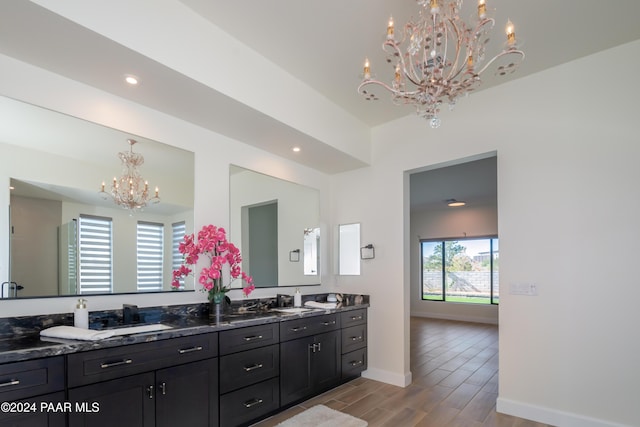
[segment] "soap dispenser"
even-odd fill
[[[74,326],[79,328],[88,329],[88,310],[86,304],[87,300],[82,298],[78,300],[76,307],[74,311]]]
[[[302,301],[301,294],[298,287],[296,290],[294,296],[294,307],[301,307],[302,305]]]

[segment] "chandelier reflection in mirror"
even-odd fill
[[[489,34],[495,23],[484,0],[478,0],[476,21],[470,25],[459,18],[463,0],[416,0],[421,9],[418,22],[409,21],[404,27],[404,33],[401,40],[396,40],[393,19],[389,20],[386,38],[382,47],[387,54],[387,62],[394,67],[394,77],[389,85],[372,77],[369,59],[365,60],[363,79],[357,90],[368,100],[378,100],[372,90],[375,85],[390,91],[392,100],[396,105],[413,104],[416,108],[417,114],[429,121],[432,128],[440,127],[441,120],[438,116],[442,102],[447,102],[451,110],[455,105],[457,98],[474,90],[481,84],[481,74],[494,64],[496,75],[503,76],[514,72],[525,57],[524,52],[518,49],[513,24],[509,20],[506,29],[506,42],[501,52],[485,62],[485,49],[489,39]]]
[[[107,200],[110,196],[116,204],[130,211],[130,213],[141,210],[149,204],[155,204],[160,202],[158,186],[156,187],[154,196],[150,197],[148,182],[143,179],[138,169],[144,162],[144,158],[141,154],[133,152],[133,147],[138,141],[128,138],[130,149],[128,152],[119,152],[118,156],[122,162],[123,169],[122,174],[119,178],[114,177],[110,192],[105,192],[105,182],[102,183],[100,193],[103,199]]]

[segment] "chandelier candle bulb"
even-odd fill
[[[393,39],[394,37],[394,24],[392,16],[389,19],[388,23],[387,32],[387,39]]]
[[[484,19],[486,16],[486,7],[485,0],[479,0],[478,7],[478,15],[480,19]]]
[[[438,0],[430,0],[430,8],[431,14],[438,14],[440,10],[438,2]]]
[[[506,27],[507,42],[509,46],[513,46],[515,43],[515,32],[513,23],[509,20],[508,21]]]
[[[366,58],[365,61],[363,74],[365,80],[369,80],[371,77],[370,70],[370,66],[368,58]]]

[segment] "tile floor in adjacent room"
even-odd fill
[[[410,386],[403,388],[363,378],[359,378],[302,403],[259,423],[254,427],[271,427],[317,404],[323,404],[367,421],[370,427],[382,426],[388,427],[550,427],[544,424],[496,413],[495,406],[498,389],[498,327],[493,325],[420,318],[411,318],[411,367],[413,381]]]

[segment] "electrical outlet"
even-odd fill
[[[510,286],[510,294],[515,295],[538,296],[538,291],[536,283],[511,283]]]

